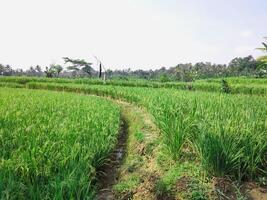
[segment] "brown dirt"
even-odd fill
[[[253,189],[252,190],[248,192],[248,195],[249,199],[254,200],[267,200],[267,193],[266,188],[264,192],[263,190],[259,188],[255,188]]]
[[[183,176],[177,180],[176,184],[176,188],[177,192],[186,192],[188,188],[188,184],[190,183],[190,178],[186,176]]]
[[[158,178],[157,174],[153,174],[149,173],[150,174],[145,174],[141,177],[143,178],[142,182],[136,190],[136,192],[133,196],[133,199],[156,199],[156,196],[154,192],[154,185],[155,185]]]
[[[112,186],[116,183],[118,176],[118,169],[124,157],[126,149],[126,144],[128,132],[128,127],[124,119],[122,117],[121,124],[120,133],[118,138],[118,142],[115,149],[113,150],[108,159],[108,161],[104,166],[99,169],[98,170],[99,174],[98,178],[98,182],[100,183],[99,191],[97,197],[98,200],[113,200],[114,196],[112,190]]]
[[[222,178],[213,178],[212,185],[212,198],[218,199],[221,200],[236,200],[237,198],[237,186],[230,179]],[[249,200],[267,200],[267,187],[262,187],[258,186],[255,182],[245,182],[238,186],[238,187],[241,193]]]
[[[140,183],[137,188],[136,188],[128,194],[124,195],[119,195],[117,199],[122,199],[126,196],[131,197],[131,199],[140,200],[149,200],[158,199],[156,194],[155,187],[157,181],[158,181],[160,174],[156,162],[157,147],[153,148],[153,149],[148,155],[147,151],[148,143],[153,141],[158,138],[159,131],[153,122],[150,115],[143,109],[124,102],[117,102],[127,108],[126,111],[131,112],[136,114],[134,116],[139,119],[131,119],[132,121],[136,121],[139,125],[141,119],[142,125],[140,129],[144,134],[144,142],[139,143],[135,143],[129,144],[133,155],[141,156],[143,160],[140,166],[135,169],[134,173],[139,174],[140,179]],[[123,176],[128,174],[121,174],[123,178]],[[131,115],[127,116],[131,118]],[[128,172],[123,172],[126,173]]]
[[[258,186],[256,183],[250,182],[243,184],[243,189],[245,193],[246,193],[249,200],[267,200],[267,186],[264,187]]]
[[[212,183],[212,195],[215,199],[226,200],[235,200],[237,198],[236,194],[236,190],[230,179],[224,178],[219,178],[215,177],[217,178],[213,178]]]
[[[107,164],[97,171],[103,172],[100,177],[99,175],[100,189],[97,195],[97,200],[109,200],[118,199],[123,200],[132,199],[139,200],[167,199],[171,198],[158,198],[154,189],[159,176],[156,162],[155,149],[150,156],[146,154],[146,143],[133,144],[136,145],[134,151],[144,159],[144,164],[137,169],[136,169],[135,173],[140,173],[141,181],[137,188],[124,194],[116,194],[112,189],[115,184],[125,172],[120,171],[120,167],[122,159],[117,159],[118,152],[122,149],[123,155],[126,153],[128,133],[128,124],[127,120],[133,121],[136,119],[129,119],[130,115],[126,116],[128,114],[122,111],[123,118],[123,122],[120,135],[118,139],[118,143],[115,149],[111,154],[108,160]],[[159,132],[157,128],[151,119],[149,114],[142,109],[125,102],[117,100],[111,100],[125,108],[127,112],[135,112],[139,120],[142,119],[144,122],[144,126],[142,130],[145,134],[146,141],[152,141],[158,136]]]

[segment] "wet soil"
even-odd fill
[[[118,170],[121,164],[126,153],[126,149],[128,132],[128,126],[125,119],[124,119],[122,115],[121,122],[121,126],[117,144],[115,148],[111,153],[107,160],[106,164],[99,169],[98,170],[99,173],[98,178],[98,182],[100,183],[99,190],[97,197],[98,200],[111,200],[115,199],[113,194],[112,187],[117,181],[118,175]]]

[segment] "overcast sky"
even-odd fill
[[[44,66],[53,63],[61,63],[64,56],[75,58],[83,58],[94,63],[95,61],[92,55],[99,57],[107,68],[114,69],[130,68],[135,69],[144,69],[174,66],[179,63],[206,61],[217,63],[227,63],[236,56],[246,56],[250,54],[257,56],[262,54],[254,49],[259,46],[262,41],[262,37],[267,35],[267,0],[0,0],[0,63],[9,64],[15,68],[27,68],[38,64]]]

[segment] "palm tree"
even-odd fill
[[[265,56],[261,56],[257,58],[258,64],[257,69],[257,73],[258,77],[262,77],[267,75],[267,55],[264,55]],[[263,42],[262,43],[263,47],[259,48],[257,48],[257,49],[262,51],[266,53],[267,54],[267,44]],[[263,38],[267,40],[267,37],[265,37]]]
[[[262,43],[263,47],[259,48],[257,48],[257,49],[267,53],[267,44],[263,42]],[[267,63],[267,55],[263,55],[265,56],[260,56],[257,60],[262,62]],[[263,38],[267,40],[267,37],[265,37]]]

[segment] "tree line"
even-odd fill
[[[190,63],[183,64],[179,64],[173,67],[168,68],[164,67],[154,70],[141,70],[143,69],[135,70],[128,69],[120,70],[112,70],[108,69],[105,73],[106,77],[110,79],[125,79],[136,78],[152,80],[159,80],[163,82],[172,81],[192,81],[197,79],[214,78],[236,76],[250,76],[262,78],[263,77],[267,77],[267,55],[259,57],[258,59],[252,58],[254,57],[250,55],[246,57],[237,57],[233,59],[227,64],[215,64],[208,62],[199,62],[194,64]],[[63,57],[64,62],[68,65],[64,70],[63,66],[56,64],[52,64],[43,70],[41,66],[37,65],[26,70],[18,69],[14,69],[9,65],[0,64],[0,75],[11,76],[35,76],[58,77],[98,77],[101,72],[101,63],[98,71],[92,68],[92,63],[87,62],[83,59],[74,59],[66,57]],[[267,53],[267,44],[263,42],[263,47],[257,49]]]
[[[241,58],[241,57],[234,58],[228,65],[224,64],[213,64],[209,62],[199,62],[194,64],[190,63],[183,64],[179,64],[174,67],[167,68],[163,67],[159,69],[155,70],[135,70],[133,71],[129,69],[125,70],[117,70],[113,71],[109,70],[107,72],[107,77],[121,77],[119,78],[128,77],[132,77],[148,79],[158,79],[163,82],[170,81],[192,81],[197,79],[214,78],[236,76],[246,76],[263,77],[267,75],[267,64],[260,62],[256,60],[251,56]]]

